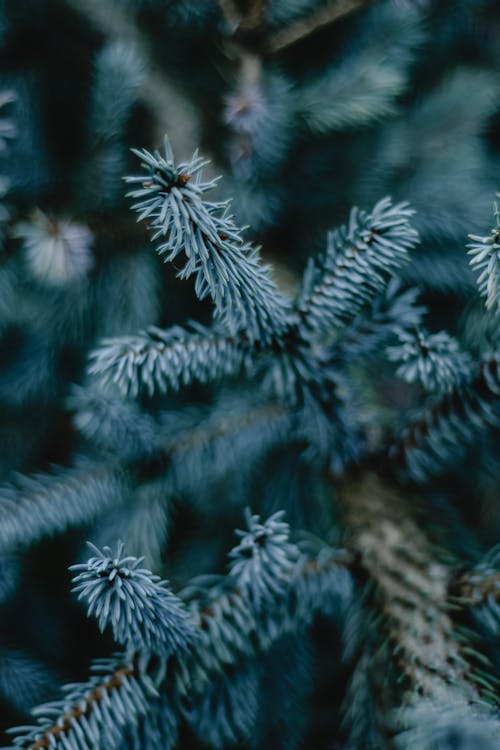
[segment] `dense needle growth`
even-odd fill
[[[443,2],[312,0],[182,0],[6,0],[0,4],[0,240],[0,702],[6,747],[36,750],[171,750],[180,749],[493,750],[500,746],[500,546],[498,430],[500,425],[500,217],[495,200],[500,162],[499,8],[487,0]]]

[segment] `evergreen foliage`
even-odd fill
[[[498,207],[495,203],[495,210],[496,226],[491,232],[489,236],[481,237],[474,235],[470,235],[470,239],[474,241],[468,245],[470,248],[469,253],[472,257],[469,264],[479,273],[477,281],[482,295],[486,297],[486,308],[498,311],[500,304],[500,215]]]
[[[181,0],[5,0],[0,3],[0,523],[0,704],[6,747],[36,750],[319,749],[354,750],[492,750],[500,745],[499,681],[500,585],[498,436],[500,424],[500,216],[488,235],[500,155],[498,80],[500,11],[493,0],[407,2],[403,0]]]

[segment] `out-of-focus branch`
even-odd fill
[[[453,598],[457,598],[461,604],[469,606],[479,606],[485,604],[490,597],[500,603],[500,573],[493,573],[477,581],[475,576],[465,573],[458,578],[458,580],[453,583],[451,591]]]
[[[199,115],[177,86],[172,81],[156,63],[150,41],[142,32],[133,14],[113,0],[62,0],[70,7],[84,16],[105,35],[111,38],[119,39],[135,50],[145,69],[145,81],[138,94],[143,102],[153,114],[156,138],[160,142],[167,131],[181,159],[189,158],[199,144],[201,128]]]
[[[477,700],[479,696],[469,665],[464,661],[449,612],[448,591],[451,569],[441,561],[416,519],[408,497],[372,473],[367,473],[358,478],[346,482],[340,492],[345,521],[352,535],[351,543],[367,576],[375,585],[375,590],[384,619],[383,626],[392,644],[399,668],[406,679],[408,700],[417,695],[433,699],[449,689],[457,690],[469,700]]]
[[[239,32],[249,32],[263,27],[264,23],[264,12],[265,0],[249,0],[245,10],[241,9],[233,0],[218,0],[221,11],[228,25],[231,34],[235,34]]]
[[[317,11],[279,31],[270,38],[268,44],[268,52],[272,54],[280,53],[296,43],[304,39],[315,32],[331,24],[345,16],[373,2],[373,0],[335,0],[335,2],[329,4],[325,7],[321,7]]]
[[[236,3],[232,0],[218,0],[221,11],[231,31],[234,32],[238,27],[240,23],[241,19],[241,15],[237,7]]]

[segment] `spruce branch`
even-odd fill
[[[173,493],[179,493],[199,502],[201,489],[210,487],[220,478],[229,476],[236,471],[241,476],[249,477],[262,458],[278,447],[290,444],[294,439],[295,422],[293,414],[284,406],[268,401],[256,400],[249,394],[247,404],[243,408],[240,402],[230,398],[221,400],[211,415],[192,413],[192,419],[181,429],[172,429],[152,463],[160,471],[164,471],[167,482],[171,483]]]
[[[145,77],[143,83],[136,93],[152,113],[158,138],[166,131],[170,133],[180,152],[186,155],[192,152],[194,145],[200,142],[201,123],[198,114],[183,92],[182,87],[175,84],[175,78],[167,76],[161,68],[148,35],[142,31],[132,10],[126,9],[125,4],[114,0],[64,0],[64,3],[79,13],[100,31],[113,40],[120,42],[130,50],[134,50],[137,57],[142,63]]]
[[[473,669],[465,658],[466,646],[459,637],[450,615],[448,594],[452,571],[442,560],[416,520],[409,501],[397,487],[389,485],[374,474],[366,474],[359,478],[348,480],[340,490],[344,519],[352,535],[351,544],[359,557],[359,564],[375,587],[374,594],[377,609],[381,614],[381,624],[399,671],[404,677],[404,695],[392,690],[392,705],[385,706],[386,716],[399,705],[393,729],[397,732],[413,727],[414,735],[400,735],[419,737],[422,731],[432,735],[435,725],[425,723],[425,710],[430,705],[441,704],[446,719],[439,731],[451,730],[457,710],[471,732],[476,725],[477,715],[483,711],[490,726],[498,733],[500,724],[492,708],[488,709],[482,698],[483,675]],[[491,684],[486,683],[486,694],[491,694]]]
[[[398,334],[399,343],[387,349],[387,354],[389,359],[399,364],[397,374],[409,383],[420,382],[424,389],[431,392],[448,392],[469,379],[472,371],[472,362],[467,353],[460,351],[458,342],[444,331],[432,334],[422,329],[417,329],[413,331],[403,331]]]
[[[128,663],[117,657],[94,661],[91,669],[94,674],[86,682],[69,685],[64,688],[65,695],[63,699],[39,706],[33,712],[37,719],[36,725],[12,728],[9,733],[14,735],[13,746],[33,750],[45,750],[49,748],[61,748],[65,750],[95,750],[99,748],[110,750],[119,747],[125,728],[137,721],[140,715],[147,712],[149,703],[157,693],[149,679],[139,679],[138,658]]]
[[[459,646],[453,634],[453,626],[447,610],[448,570],[436,557],[429,542],[408,510],[407,502],[396,489],[384,484],[375,474],[368,474],[341,487],[341,502],[344,509],[346,523],[352,534],[352,545],[359,556],[361,566],[376,585],[388,635],[392,642],[399,666],[408,679],[410,690],[429,696],[438,695],[442,686],[454,683],[463,687],[465,694],[471,697],[476,694],[475,688],[468,684],[466,664],[459,653]]]
[[[182,603],[168,588],[168,584],[145,568],[139,567],[144,559],[123,555],[123,544],[119,543],[115,552],[106,546],[102,551],[92,546],[95,555],[85,563],[71,566],[70,570],[79,574],[73,578],[73,592],[86,602],[88,616],[95,616],[102,631],[111,624],[115,640],[126,647],[128,653],[132,654],[144,649],[164,659],[189,648],[194,632]]]
[[[238,27],[241,20],[241,14],[235,1],[236,0],[218,0],[218,4],[230,30],[234,32]]]
[[[230,574],[241,588],[248,588],[248,593],[257,611],[267,603],[272,603],[273,599],[283,593],[283,589],[288,581],[292,567],[299,555],[299,549],[289,542],[289,526],[283,519],[284,511],[279,511],[261,524],[259,515],[252,515],[248,509],[246,515],[247,530],[235,532],[240,538],[239,544],[230,552],[231,559]]]
[[[471,267],[479,274],[477,280],[480,292],[486,299],[486,308],[495,312],[500,312],[500,209],[497,203],[494,203],[494,211],[496,223],[489,236],[468,235],[472,241],[468,246],[468,254],[472,256],[469,262]]]
[[[314,333],[324,334],[340,328],[351,322],[364,305],[368,305],[378,292],[383,291],[389,281],[390,276],[408,260],[408,251],[414,248],[418,240],[418,234],[409,222],[414,213],[405,202],[393,205],[388,197],[375,204],[371,214],[356,208],[352,209],[348,225],[331,232],[328,236],[326,254],[308,265],[297,303],[300,329],[305,337]]]
[[[182,278],[195,277],[195,292],[200,299],[210,296],[214,302],[217,316],[223,326],[231,333],[244,332],[252,342],[268,343],[280,337],[286,326],[287,305],[271,278],[269,268],[261,263],[256,249],[242,239],[241,230],[237,227],[228,211],[228,203],[208,202],[204,195],[215,187],[216,181],[202,182],[201,171],[206,162],[195,154],[188,163],[175,164],[170,144],[166,138],[164,156],[157,151],[152,154],[145,150],[135,152],[141,160],[147,175],[127,177],[127,182],[138,187],[130,192],[130,196],[139,200],[133,207],[139,212],[139,220],[147,219],[153,232],[152,241],[161,240],[156,250],[168,263],[184,255],[185,263],[177,274]]]
[[[367,23],[366,31],[359,34],[351,51],[344,54],[340,62],[330,65],[323,74],[308,81],[297,91],[296,100],[297,112],[312,132],[320,133],[366,126],[395,114],[398,109],[398,99],[408,86],[410,67],[423,38],[420,13],[414,9],[408,8],[398,10],[391,5],[386,5],[373,11],[371,23]]]
[[[120,204],[121,192],[121,177],[126,169],[125,163],[126,151],[125,145],[126,127],[139,98],[144,80],[144,74],[142,62],[134,49],[120,40],[113,39],[104,44],[98,55],[95,63],[94,80],[87,118],[87,135],[85,147],[85,157],[77,179],[79,186],[79,207],[87,216],[90,210],[100,214],[105,206],[112,208]]]
[[[334,361],[343,363],[358,360],[362,356],[366,357],[379,353],[389,344],[393,342],[396,336],[420,327],[423,315],[426,311],[426,307],[416,304],[419,292],[416,288],[404,289],[400,281],[396,278],[392,278],[382,293],[375,298],[366,316],[358,316],[345,330],[341,338],[327,350]]]
[[[9,592],[8,578],[16,572],[12,569],[11,550],[29,546],[42,539],[76,526],[84,525],[113,509],[120,508],[131,494],[129,475],[148,473],[162,477],[173,492],[194,492],[210,478],[216,479],[244,462],[250,467],[257,458],[278,445],[289,443],[294,421],[290,409],[275,403],[259,400],[242,409],[239,402],[230,401],[218,403],[218,409],[209,417],[197,411],[173,424],[174,415],[168,414],[168,424],[163,426],[144,419],[145,415],[132,410],[132,415],[127,413],[117,440],[131,433],[130,418],[141,428],[147,427],[149,440],[145,445],[143,436],[132,435],[132,445],[120,445],[122,460],[113,459],[97,463],[82,459],[73,467],[57,467],[45,474],[19,475],[15,482],[0,487],[0,508],[2,516],[0,527],[0,547],[6,554],[2,566],[6,596]],[[109,436],[106,423],[109,407],[95,416],[85,415],[85,424],[79,427],[101,447],[116,453],[118,448]],[[115,419],[124,420],[124,415],[114,413]],[[96,436],[96,420],[102,423]],[[88,406],[87,398],[83,403]]]
[[[266,0],[249,0],[246,4],[246,9],[244,10],[233,0],[218,0],[221,11],[228,25],[229,30],[232,37],[238,37],[243,34],[259,29],[264,24],[264,12]]]
[[[16,482],[0,487],[0,515],[2,519],[0,526],[0,548],[3,550],[30,545],[44,537],[59,533],[71,527],[86,524],[107,509],[120,505],[127,492],[127,486],[125,474],[116,463],[95,463],[85,460],[78,463],[72,468],[55,467],[51,473],[28,476],[18,476]]]
[[[452,461],[462,454],[472,443],[477,433],[485,428],[498,427],[500,420],[498,405],[498,397],[500,393],[500,363],[499,356],[493,353],[480,362],[470,380],[460,383],[414,418],[388,447],[387,456],[392,467],[399,473],[421,482],[445,470]]]
[[[38,719],[36,726],[13,728],[14,746],[34,750],[52,747],[64,750],[110,750],[119,746],[126,730],[143,737],[150,714],[155,714],[156,702],[161,701],[169,719],[165,723],[170,731],[175,721],[174,711],[189,692],[191,701],[212,686],[215,677],[224,674],[229,666],[267,651],[286,634],[305,627],[318,611],[339,613],[344,610],[352,592],[351,576],[343,566],[346,558],[324,547],[315,558],[303,558],[288,570],[288,585],[280,588],[275,608],[256,611],[245,588],[235,587],[233,578],[229,577],[211,589],[198,588],[196,580],[181,595],[187,602],[196,635],[189,650],[180,648],[167,666],[158,667],[158,661],[148,649],[138,651],[132,658],[117,654],[110,659],[95,662],[92,670],[97,673],[86,682],[67,686],[64,700],[40,706],[34,712]],[[108,582],[109,558],[100,557],[100,563],[94,566],[96,574],[101,564]]]
[[[123,395],[135,398],[143,391],[151,396],[156,393],[164,393],[168,390],[178,390],[194,381],[205,383],[249,370],[252,358],[252,348],[244,336],[234,337],[216,329],[212,330],[193,322],[185,329],[175,326],[165,331],[153,326],[137,335],[102,340],[98,348],[91,353],[88,374],[98,376],[103,385],[116,385]]]
[[[243,656],[255,655],[261,650],[267,651],[276,641],[285,635],[306,628],[312,621],[317,612],[342,616],[352,595],[352,578],[345,565],[351,560],[350,556],[324,547],[313,557],[302,555],[295,557],[293,566],[287,558],[287,538],[278,543],[275,536],[274,542],[277,550],[283,545],[277,559],[269,558],[271,568],[265,572],[269,584],[272,576],[271,569],[279,578],[279,584],[264,588],[273,599],[274,606],[260,607],[261,597],[254,598],[253,592],[261,585],[257,579],[253,579],[250,588],[244,578],[242,587],[232,574],[210,588],[198,588],[196,579],[186,589],[183,598],[192,598],[192,612],[201,629],[201,638],[194,643],[191,655],[193,664],[211,671],[219,671],[229,664],[234,664]],[[246,558],[248,574],[254,567],[253,556]],[[263,565],[267,554],[263,552],[261,558]],[[202,685],[206,680],[206,674],[202,679]]]
[[[67,219],[48,216],[38,209],[34,211],[29,221],[21,222],[14,227],[13,236],[22,240],[26,264],[32,276],[38,281],[54,287],[69,285],[85,278],[93,265],[93,257],[90,250],[94,239],[90,229],[85,225],[74,222]]]

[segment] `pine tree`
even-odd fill
[[[0,5],[0,41],[3,76],[0,91],[0,402],[0,704],[8,747],[63,750],[203,748],[389,750],[492,750],[499,746],[500,526],[498,511],[500,220],[495,198],[499,152],[498,63],[499,8],[490,0],[427,0],[202,0],[4,0]]]

